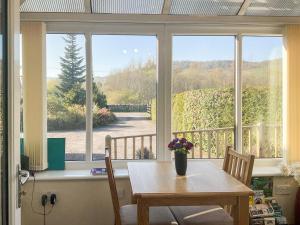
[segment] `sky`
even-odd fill
[[[123,68],[130,64],[137,63],[144,63],[149,59],[157,61],[157,40],[156,36],[113,35],[94,35],[92,40],[93,52],[93,66],[94,76],[99,77],[103,77],[108,75],[112,72]],[[199,61],[224,60],[233,60],[234,56],[234,36],[173,36],[173,61],[180,61],[184,60]],[[243,37],[243,59],[247,61],[254,61],[254,62],[272,59],[281,57],[282,53],[282,38],[278,37]],[[64,51],[65,43],[62,34],[47,34],[47,77],[57,77],[60,72],[60,57],[64,55]],[[77,43],[81,48],[80,55],[84,57],[85,53],[85,42],[84,35],[77,35]]]

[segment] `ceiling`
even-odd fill
[[[98,14],[122,14],[155,15],[180,15],[203,16],[237,16],[282,17],[291,17],[300,16],[300,0],[22,0],[20,8],[22,13],[75,13]]]

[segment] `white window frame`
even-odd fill
[[[241,36],[283,36],[283,27],[280,25],[269,26],[245,25],[220,25],[214,24],[210,25],[196,24],[186,25],[188,24],[168,24],[163,22],[154,24],[142,23],[105,23],[85,22],[81,23],[75,22],[47,22],[47,34],[56,33],[73,33],[84,34],[86,38],[86,55],[87,75],[87,92],[91,94],[87,96],[87,106],[92,103],[92,79],[88,79],[92,77],[92,35],[153,35],[157,36],[157,55],[157,117],[157,160],[171,160],[171,153],[166,149],[167,144],[172,137],[171,125],[172,65],[172,39],[173,35],[194,35],[235,36],[235,39],[235,100],[235,133],[236,140],[235,147],[241,150],[242,142],[242,135],[241,128],[242,124],[241,115],[241,88],[242,39]],[[66,161],[66,169],[87,169],[97,166],[104,166],[103,161],[92,161],[92,112],[87,115],[87,138],[86,161]],[[256,164],[260,166],[264,165],[269,166],[279,165],[284,159],[258,159]],[[114,167],[126,167],[127,160],[114,160]],[[221,160],[212,160],[221,162]]]

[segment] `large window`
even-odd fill
[[[220,158],[224,156],[224,150],[226,146],[234,143],[234,64],[235,40],[234,36],[173,36],[173,64],[172,101],[172,127],[173,135],[177,137],[185,137],[194,143],[195,146],[190,157],[195,158]]]
[[[66,160],[85,160],[86,146],[86,90],[85,53],[85,40],[84,35],[78,34],[47,34],[47,41],[47,101],[48,119],[47,123],[48,131],[48,138],[65,138],[66,142]]]
[[[185,137],[195,144],[189,158],[199,159],[204,158],[223,158],[226,146],[231,145],[241,146],[239,152],[255,154],[257,158],[271,158],[282,157],[283,140],[282,117],[282,36],[261,36],[241,35],[239,39],[234,35],[195,35],[163,33],[160,26],[156,35],[103,34],[47,34],[48,124],[48,138],[66,138],[66,160],[102,160],[109,149],[113,159],[167,159],[167,147],[157,150],[157,146],[163,146],[173,137]],[[172,41],[167,43],[168,35],[172,36]],[[157,127],[156,120],[161,121]],[[171,93],[167,93],[171,85]]]
[[[93,47],[93,73],[94,89],[97,89],[98,94],[94,94],[95,106],[94,104],[93,122],[94,126],[93,133],[93,156],[94,160],[101,159],[105,153],[105,136],[110,135],[112,139],[107,143],[114,159],[152,159],[156,158],[156,95],[157,69],[157,40],[156,36],[120,35],[94,35],[92,39]]]
[[[243,39],[243,45],[242,50],[243,54],[242,75],[242,121],[243,129],[242,134],[243,148],[243,152],[255,154],[257,158],[276,157],[282,157],[282,145],[283,141],[282,134],[282,79],[282,37],[265,37],[245,36]]]

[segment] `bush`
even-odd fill
[[[142,153],[141,149],[138,149],[136,152],[136,159],[154,159],[154,154],[151,152],[150,151],[147,147],[144,147],[144,151]]]
[[[208,88],[203,89],[187,91],[175,94],[172,99],[172,126],[175,131],[192,130],[196,130],[208,128],[234,127],[234,88]],[[282,99],[277,96],[282,96],[280,88],[271,90],[266,87],[249,87],[244,89],[242,94],[243,110],[243,125],[250,125],[257,124],[262,122],[267,124],[282,120],[282,104],[281,106]],[[156,115],[156,108],[155,101],[152,101],[152,115]],[[151,118],[155,120],[154,116]]]
[[[57,111],[53,114],[54,113],[48,113],[48,122],[47,120],[48,131],[70,130],[77,129],[84,129],[85,127],[86,122],[85,111],[85,107],[78,105],[72,105],[74,106],[64,107],[62,111]]]
[[[54,101],[55,102],[48,101],[48,131],[56,131],[80,129],[85,129],[86,125],[86,109],[84,106],[78,105],[65,106]],[[104,108],[99,109],[98,107],[94,107],[93,116],[93,128],[98,127],[106,125],[115,121],[116,119],[115,115],[110,111],[108,109]]]
[[[116,116],[109,110],[106,108],[102,108],[94,107],[93,114],[93,127],[95,128],[112,123],[117,120]]]

